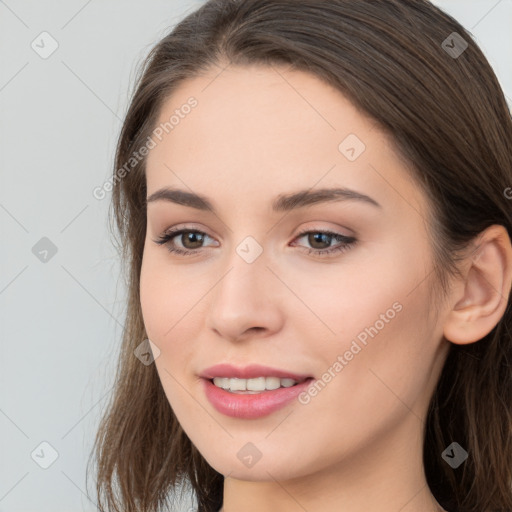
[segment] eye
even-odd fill
[[[154,242],[160,245],[166,245],[169,252],[184,255],[190,255],[197,252],[198,249],[202,248],[200,244],[204,241],[205,237],[210,238],[206,233],[196,230],[182,228],[180,229],[169,229]],[[181,241],[184,248],[176,247],[174,239],[176,238]],[[191,246],[186,246],[191,243]]]
[[[295,240],[307,237],[307,242],[313,246],[309,249],[305,248],[308,254],[312,254],[320,256],[330,255],[335,253],[347,251],[357,242],[356,238],[346,236],[336,232],[319,230],[309,230],[300,233]],[[159,245],[165,245],[169,252],[185,256],[196,255],[206,239],[211,237],[202,231],[184,228],[178,229],[174,228],[168,230],[156,240],[152,240]],[[181,240],[182,247],[177,247],[174,239]],[[338,246],[330,247],[333,239],[338,242]],[[318,244],[321,246],[319,249]]]
[[[301,232],[296,239],[306,238],[308,243],[314,247],[310,249],[306,249],[307,254],[312,254],[320,256],[329,255],[340,252],[341,253],[346,251],[356,244],[357,240],[353,237],[346,236],[336,232],[319,230],[310,230]],[[330,246],[333,239],[338,241],[338,245],[333,247]],[[319,244],[321,247],[317,248]],[[328,247],[324,248],[326,244]]]

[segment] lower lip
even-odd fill
[[[266,391],[254,394],[232,393],[216,386],[209,379],[203,379],[206,397],[217,411],[227,416],[244,419],[254,419],[268,415],[275,411],[280,409],[295,399],[299,394],[305,390],[314,379],[309,378],[303,382],[290,387]]]

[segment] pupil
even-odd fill
[[[315,233],[312,235],[310,235],[310,239],[309,242],[314,248],[315,246],[315,244],[318,240],[321,244],[322,242],[322,238],[329,238],[329,235],[322,233]],[[329,247],[329,242],[324,240],[323,243],[328,245]],[[312,243],[311,238],[312,236],[313,241]],[[322,248],[326,248],[324,247],[319,247]]]
[[[191,242],[194,243],[194,238],[198,238],[200,239],[195,241],[197,242],[199,247],[200,247],[202,241],[201,238],[201,234],[192,232],[188,232],[185,237],[185,240],[187,240],[187,242]],[[189,248],[196,248],[196,246],[192,246],[194,247],[188,247]],[[184,244],[186,248],[186,244]]]

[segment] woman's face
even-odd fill
[[[147,197],[165,188],[205,197],[212,209],[200,208],[200,200],[181,205],[168,194],[147,203],[147,229],[141,275],[141,304],[147,335],[160,352],[155,362],[165,393],[184,431],[213,468],[222,474],[244,480],[288,479],[357,463],[370,467],[377,460],[419,461],[424,417],[449,346],[443,338],[442,316],[429,315],[429,286],[432,282],[432,254],[426,230],[427,201],[384,134],[339,92],[309,74],[282,68],[252,67],[216,68],[203,77],[184,82],[162,108],[147,161]],[[200,376],[219,363],[241,369],[256,364],[271,368],[247,375],[251,380],[219,381],[224,384],[254,387],[252,394],[223,390]],[[272,379],[288,374],[310,379],[296,388],[288,381]],[[171,229],[187,229],[162,245],[155,242]],[[325,200],[332,188],[353,190]],[[236,370],[223,368],[218,377],[236,377]],[[255,392],[262,383],[284,389]],[[169,252],[169,248],[190,251],[188,255]],[[292,201],[285,198],[305,191]]]

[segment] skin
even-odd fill
[[[426,224],[428,201],[393,148],[393,142],[339,92],[312,75],[282,67],[227,67],[220,73],[216,67],[203,76],[183,82],[162,107],[159,122],[164,122],[193,95],[199,104],[150,151],[147,162],[147,196],[163,187],[177,187],[209,197],[217,214],[161,200],[149,203],[146,238],[141,273],[141,305],[148,338],[161,350],[155,362],[165,393],[184,431],[212,467],[225,476],[223,511],[331,512],[429,512],[442,510],[428,489],[422,461],[423,431],[427,408],[451,343],[471,343],[484,337],[503,316],[512,280],[512,249],[505,229],[494,225],[479,237],[478,253],[473,253],[462,263],[463,278],[453,282],[448,298],[439,307],[439,315],[429,314],[429,287],[432,283],[432,254]],[[397,302],[402,308],[307,405],[296,401],[265,417],[251,420],[231,418],[216,411],[206,398],[198,374],[210,365],[225,362],[240,366],[254,362],[320,378],[365,328],[373,326]],[[352,188],[375,199],[382,208],[356,201],[321,203],[290,212],[271,212],[274,197],[303,189],[336,187]],[[340,246],[334,237],[319,243],[298,233],[304,229],[333,231],[358,239],[350,249],[320,258],[307,250]],[[196,252],[191,256],[176,255],[154,242],[168,228],[184,226],[206,234],[202,243],[177,235],[173,245]],[[367,148],[355,161],[349,161],[337,147],[350,134],[356,134]],[[254,238],[264,251],[249,264],[235,250],[248,235]],[[261,453],[261,459],[249,469],[236,455],[250,441]]]

